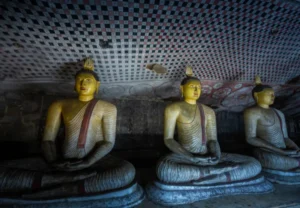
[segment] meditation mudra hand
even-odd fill
[[[97,75],[93,70],[94,68],[92,59],[87,59],[82,70],[78,71],[75,77],[75,90],[78,94],[78,99],[68,99],[55,102],[49,107],[42,145],[42,149],[45,157],[48,162],[47,171],[42,172],[17,169],[6,169],[0,173],[0,191],[11,193],[25,193],[33,190],[34,193],[27,195],[23,195],[23,197],[42,198],[81,194],[88,193],[94,193],[121,188],[131,183],[135,176],[135,169],[131,164],[123,160],[108,155],[114,146],[116,133],[116,121],[117,111],[115,106],[107,102],[94,99],[94,95],[98,90],[100,83]],[[61,147],[57,147],[55,141],[62,121],[65,127],[65,137]],[[59,151],[63,155],[58,155]]]
[[[273,104],[275,98],[274,91],[269,85],[262,85],[259,77],[256,77],[256,87],[252,90],[252,94],[255,100],[257,105],[254,107],[249,108],[244,111],[245,128],[246,134],[246,139],[249,144],[255,147],[254,152],[255,157],[259,160],[264,168],[287,171],[291,170],[300,171],[300,149],[288,136],[285,118],[282,112],[269,106]]]
[[[202,104],[197,104],[197,100],[201,94],[201,82],[196,78],[191,76],[191,68],[187,67],[187,73],[188,77],[183,80],[180,86],[184,101],[174,103],[167,106],[165,110],[164,133],[164,140],[165,144],[172,152],[159,161],[157,167],[157,175],[160,180],[167,183],[192,183],[197,185],[206,184],[210,184],[237,181],[250,178],[257,175],[261,171],[261,167],[258,161],[250,157],[234,154],[222,154],[217,139],[216,120],[214,111],[210,108]],[[175,140],[174,135],[175,127],[177,127],[178,135],[178,139]]]

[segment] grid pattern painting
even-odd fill
[[[95,69],[103,83],[164,80],[176,80],[184,78],[184,69],[187,64],[193,66],[196,76],[201,79],[234,81],[252,81],[256,74],[261,75],[264,82],[273,83],[284,83],[300,74],[300,3],[296,1],[289,1],[275,0],[271,1],[243,0],[230,1],[204,0],[200,1],[192,0],[186,1],[176,0],[170,1],[148,0],[134,1],[68,0],[54,0],[50,1],[42,0],[11,0],[0,2],[0,80],[43,80],[47,81],[62,80],[71,81],[75,72],[82,67],[82,58],[91,57],[95,60]],[[145,66],[150,63],[158,63],[169,69],[167,74],[162,75],[146,70]]]

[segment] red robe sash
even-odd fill
[[[98,101],[97,99],[92,99],[94,100],[91,100],[86,109],[85,112],[82,122],[80,131],[78,141],[77,148],[80,149],[85,147],[87,134],[88,129],[92,113],[95,106]]]

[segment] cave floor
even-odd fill
[[[275,189],[274,193],[262,194],[242,195],[230,196],[214,198],[193,203],[192,204],[175,206],[173,207],[180,208],[300,208],[300,185],[288,185],[274,184]],[[138,169],[139,183],[144,187],[149,179],[153,179],[154,170],[144,169]],[[150,201],[146,198],[140,205],[136,206],[136,208],[161,208],[165,206],[158,205]],[[148,179],[144,176],[150,176]]]

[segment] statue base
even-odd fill
[[[68,197],[56,199],[34,200],[27,200],[19,198],[0,198],[0,206],[10,207],[17,208],[58,208],[76,207],[80,208],[91,207],[132,207],[137,205],[142,202],[145,197],[143,190],[137,183],[135,183],[125,188],[99,194],[93,194],[85,196]]]
[[[193,185],[183,184],[167,184],[157,181],[153,182],[146,187],[146,191],[149,199],[158,204],[168,206],[192,203],[198,201],[216,197],[232,195],[247,194],[259,194],[272,192],[274,189],[272,184],[266,180],[263,176],[259,175],[251,179],[246,180],[237,182],[218,184],[197,186]]]
[[[300,184],[300,172],[290,171],[283,171],[270,169],[264,168],[263,167],[262,172],[266,178],[267,179],[272,182],[281,184],[290,185],[296,185]]]

